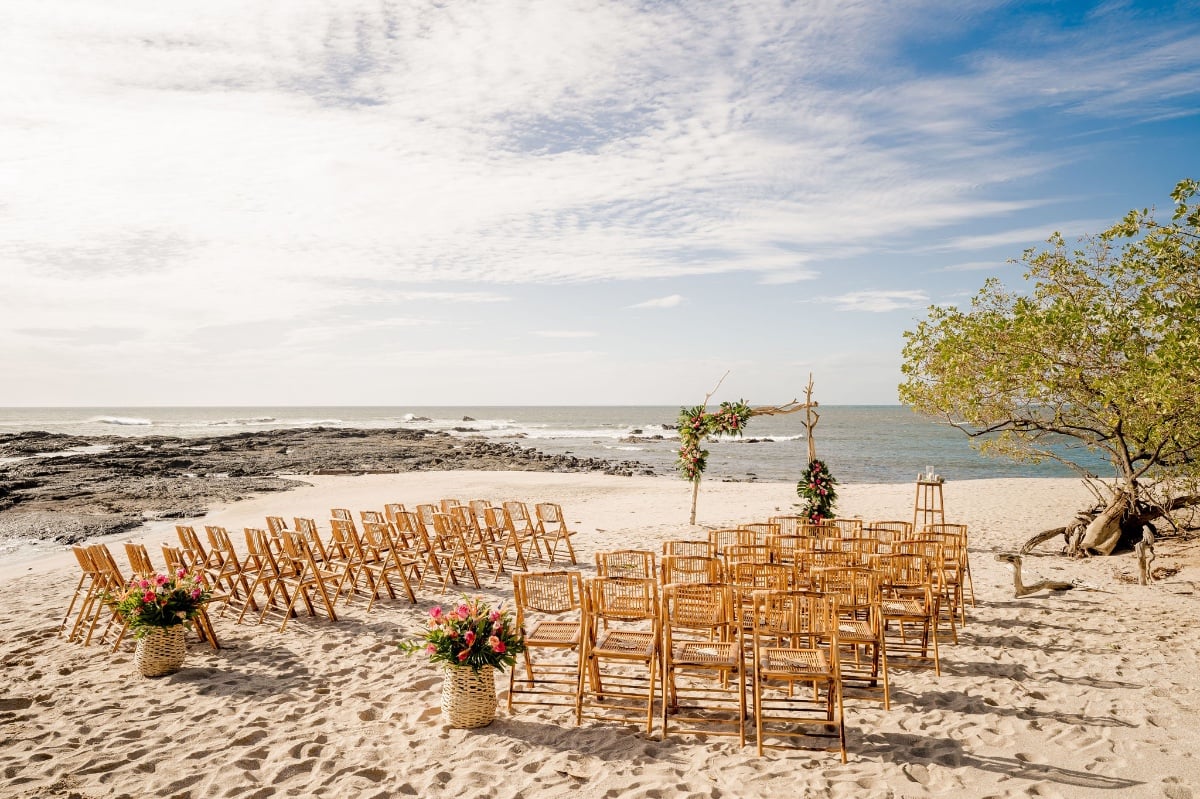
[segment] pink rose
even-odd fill
[[[143,579],[138,582],[138,587],[145,589],[149,588],[151,584],[148,580]]]
[[[425,648],[427,653],[432,655],[436,653],[436,646],[430,642]]]
[[[154,580],[155,584],[160,586],[164,585],[168,582],[168,578],[164,575],[158,574],[160,575],[156,575]]]
[[[468,647],[472,646],[476,638],[475,632],[468,630],[464,636],[464,641]]]
[[[142,598],[144,602],[150,603],[155,601],[156,597],[155,593],[152,591],[147,591]]]
[[[459,618],[465,620],[470,616],[470,610],[468,606],[463,604],[457,607],[457,614]]]
[[[494,652],[499,653],[505,652],[506,648],[502,641],[496,636],[490,637],[488,642],[489,646]]]
[[[436,620],[441,618],[443,614],[443,609],[439,606],[435,606],[430,610],[429,614],[431,618]]]
[[[181,569],[177,572],[177,576],[179,579],[183,579],[187,576],[187,572],[186,571]]]
[[[500,620],[501,616],[501,612],[498,610],[493,610],[489,615],[489,620],[494,623]]]

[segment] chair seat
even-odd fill
[[[704,666],[737,669],[741,654],[740,647],[736,642],[725,642],[687,641],[674,644],[672,648],[672,662],[676,665]]]
[[[878,643],[878,637],[868,621],[841,619],[838,623],[839,636],[841,643]]]
[[[781,648],[770,647],[760,650],[759,671],[766,676],[806,678],[815,677],[826,677],[831,674],[825,654],[821,650]]]
[[[594,656],[610,658],[626,658],[640,660],[647,660],[653,657],[656,644],[656,636],[652,633],[614,630],[610,630],[602,634],[592,650]]]
[[[927,612],[923,601],[914,599],[885,598],[882,602],[882,608],[885,615],[892,618],[905,617],[911,617],[920,618],[926,616]]]
[[[538,623],[525,637],[526,645],[541,646],[561,646],[568,647],[578,645],[580,637],[580,622],[566,622],[544,621]]]

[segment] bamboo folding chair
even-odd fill
[[[269,607],[274,591],[286,586],[291,592],[291,597],[284,612],[280,632],[284,631],[290,618],[294,616],[294,610],[297,600],[302,600],[310,618],[317,615],[314,598],[318,599],[330,621],[336,622],[337,618],[327,581],[336,578],[336,574],[322,569],[315,559],[305,539],[287,531],[281,538],[283,552],[279,575],[268,601]]]
[[[539,539],[538,530],[535,517],[530,513],[526,503],[514,500],[502,501],[502,506],[511,526],[515,530],[517,537],[526,547],[524,554],[526,561],[546,559],[549,563],[549,555],[543,553],[543,542]]]
[[[572,565],[577,565],[577,557],[570,537],[575,536],[575,531],[570,530],[566,522],[561,506],[555,503],[543,502],[535,505],[537,535],[541,540],[551,564],[555,563],[559,544],[566,544],[567,555]]]
[[[458,586],[460,575],[463,580],[469,579],[476,589],[480,587],[473,553],[461,531],[446,514],[433,513],[434,534],[431,540],[431,558],[436,564],[438,574],[443,577],[441,590],[443,594],[451,581]],[[427,570],[423,575],[420,587],[424,586],[424,579],[428,574]]]
[[[247,571],[232,542],[227,530],[222,526],[206,526],[206,533],[210,544],[209,551],[211,556],[216,556],[221,564],[214,575],[214,583],[218,586],[223,585],[228,591],[228,598],[225,604],[227,609],[230,600],[241,600],[241,593],[245,592],[249,596],[249,582]]]
[[[189,525],[176,525],[176,531],[183,556],[186,570],[208,577],[211,569],[219,568],[219,562],[209,554],[201,542],[193,527]]]
[[[131,542],[126,542],[124,546],[127,558],[129,562],[132,575],[139,578],[148,578],[156,575],[157,571],[151,560],[145,545]]]
[[[657,558],[654,552],[647,550],[623,549],[624,550],[599,551],[595,553],[596,568],[598,576],[605,577],[621,577],[657,579]]]
[[[709,540],[691,540],[676,539],[663,541],[662,546],[662,555],[713,557],[718,557],[716,545]]]
[[[489,506],[484,510],[485,524],[484,529],[488,530],[494,541],[500,543],[500,560],[507,563],[511,556],[513,565],[524,570],[528,569],[532,551],[536,542],[529,535],[526,528],[522,528],[517,525],[508,509],[503,506]]]
[[[188,567],[189,557],[183,549],[164,544],[162,548],[167,573],[176,574],[189,571],[210,593],[209,602],[218,601],[228,603],[230,596],[213,590],[213,586],[205,570],[194,566]],[[207,603],[199,608],[194,623],[199,640],[208,642],[214,651],[221,648],[206,607]],[[123,627],[112,650],[117,650],[125,631]]]
[[[438,505],[441,512],[449,515],[451,512],[451,508],[462,505],[461,501],[455,498],[444,498],[439,501]]]
[[[795,566],[803,563],[807,560],[809,555],[817,546],[818,541],[810,536],[789,534],[770,537],[767,545],[773,562]]]
[[[918,537],[942,540],[946,554],[946,567],[947,579],[957,580],[961,599],[964,587],[969,596],[971,607],[975,607],[975,600],[968,548],[967,525],[947,523],[926,524]],[[966,624],[965,609],[962,614],[962,622]]]
[[[274,607],[274,598],[279,592],[282,605],[288,605],[292,601],[286,585],[280,583],[281,574],[279,564],[269,543],[269,536],[265,530],[257,528],[244,528],[247,553],[242,561],[244,572],[253,576],[246,600],[242,605],[236,623],[240,625],[248,609],[259,611],[259,624],[267,612]],[[254,597],[260,588],[263,592],[265,605],[260,609]]]
[[[395,600],[395,593],[391,583],[393,578],[398,578],[410,602],[415,604],[416,600],[410,579],[418,562],[415,558],[405,556],[402,560],[400,552],[395,548],[388,523],[364,522],[364,529],[360,541],[360,547],[363,553],[364,568],[373,576],[375,588],[367,608],[368,613],[372,608],[375,600],[378,596],[378,588],[381,582],[391,598]]]
[[[513,582],[516,622],[523,635],[526,648],[523,654],[524,676],[518,677],[519,667],[515,665],[510,671],[508,707],[510,713],[515,704],[534,704],[574,708],[579,679],[579,653],[582,625],[582,599],[583,587],[580,573],[572,571],[514,573]]]
[[[661,585],[673,583],[724,583],[724,567],[720,558],[704,556],[665,555],[660,562]]]
[[[836,596],[838,603],[840,644],[853,652],[853,666],[846,658],[842,658],[842,676],[844,684],[851,681],[867,690],[881,688],[883,708],[890,711],[890,692],[883,621],[879,573],[873,569],[862,567],[821,567],[812,569],[814,589],[824,594]],[[865,653],[869,659],[864,663],[860,653]]]
[[[961,582],[949,580],[947,565],[948,561],[943,543],[940,539],[915,537],[894,543],[891,550],[895,554],[908,554],[924,556],[931,569],[935,588],[940,594],[938,624],[940,625],[944,619],[949,626],[953,644],[957,644],[957,620],[962,600]]]
[[[277,536],[288,530],[287,524],[283,517],[279,516],[266,516],[265,519],[269,535]]]
[[[836,746],[821,747],[830,751],[839,750],[844,764],[847,758],[837,602],[837,598],[807,591],[755,591],[752,640],[753,656],[752,683],[757,745],[760,757],[766,748],[783,748],[783,742],[791,739],[836,738]],[[811,695],[796,691],[797,684],[809,684],[812,689]],[[768,743],[768,724],[772,741]]]
[[[468,506],[456,505],[450,508],[450,519],[463,532],[467,545],[479,554],[476,564],[477,569],[485,567],[491,570],[493,574],[492,578],[495,582],[504,571],[509,551],[513,552],[513,566],[527,571],[527,566],[518,548],[511,547],[506,536],[495,537],[490,528],[480,526],[477,519]]]
[[[873,565],[880,573],[882,615],[889,661],[892,665],[931,663],[936,675],[940,676],[940,657],[937,630],[939,625],[941,590],[936,584],[935,568],[923,555],[898,553],[876,556]],[[909,643],[905,628],[906,623],[918,624],[921,632],[914,643]],[[897,622],[898,635],[889,635],[890,622]]]
[[[443,577],[440,564],[436,556],[433,538],[416,511],[404,511],[397,516],[397,522],[395,526],[396,533],[407,539],[409,545],[422,562],[420,570],[421,576],[418,583],[418,588],[422,587],[427,576],[431,572],[439,578]]]
[[[762,544],[766,544],[770,536],[780,535],[780,525],[773,522],[757,523],[750,523],[739,525],[740,528],[754,533],[756,539],[751,543]]]
[[[740,745],[745,746],[746,712],[746,690],[742,629],[731,586],[711,583],[667,584],[663,588],[661,611],[663,679],[662,730],[664,738],[670,733],[738,735]]]
[[[810,537],[821,540],[828,539],[840,539],[843,534],[842,529],[837,525],[830,523],[822,523],[818,524],[807,524],[802,527],[801,534]]]
[[[103,592],[115,594],[123,590],[128,584],[109,548],[104,544],[97,544],[87,547],[93,563],[104,579]],[[109,617],[99,640],[103,642],[114,625],[120,623],[114,651],[121,640],[127,625],[115,609],[110,609]],[[100,617],[104,615],[104,607],[102,603],[91,623],[84,642],[85,646],[89,644]]]
[[[349,509],[341,508],[333,508],[330,512],[331,519],[338,519],[353,522],[353,515]]]
[[[710,542],[714,544],[716,556],[724,556],[726,550],[729,546],[738,545],[752,545],[757,543],[757,534],[752,531],[735,528],[722,528],[709,531],[708,536]]]
[[[68,642],[76,640],[81,627],[87,624],[90,632],[104,607],[101,597],[102,592],[107,589],[107,576],[94,561],[88,548],[81,546],[71,546],[81,570],[81,575],[57,634],[62,635],[82,592],[82,600],[79,605],[79,611],[67,637]]]
[[[661,637],[658,589],[654,579],[614,577],[599,577],[586,581],[583,596],[583,626],[578,687],[575,698],[576,723],[580,725],[583,717],[627,721],[644,718],[647,735],[653,730],[656,681],[661,671]]]

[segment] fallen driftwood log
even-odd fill
[[[1022,578],[1022,557],[1014,553],[997,553],[995,557],[997,561],[1009,564],[1012,568],[1014,577],[1014,598],[1020,598],[1043,590],[1060,591],[1070,590],[1075,587],[1071,582],[1044,580],[1028,585],[1024,584]]]

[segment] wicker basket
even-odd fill
[[[178,671],[183,663],[186,653],[185,627],[181,624],[169,627],[157,628],[137,640],[135,652],[134,663],[140,674],[147,677],[163,676]]]
[[[445,674],[443,683],[441,705],[442,714],[451,727],[468,729],[487,726],[495,719],[497,704],[493,666],[483,666],[477,673],[469,667],[446,665],[444,669]]]

